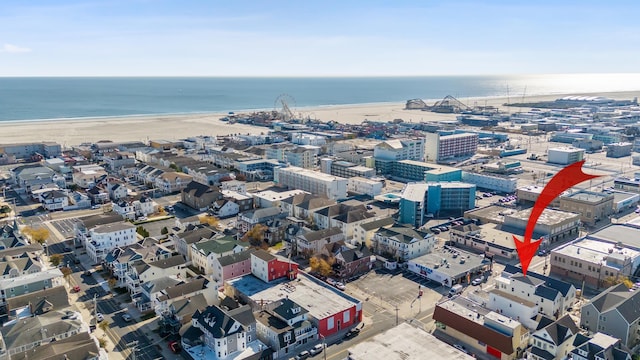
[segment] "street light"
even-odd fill
[[[328,359],[327,358],[326,349],[327,346],[326,345],[325,336],[324,336],[321,334],[318,335],[321,337],[322,341],[324,357],[324,360]]]

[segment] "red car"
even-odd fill
[[[181,346],[179,342],[177,341],[173,341],[168,344],[169,349],[172,351],[172,352],[177,354],[178,353],[181,351]]]
[[[77,286],[77,285],[73,287],[73,291],[76,292],[76,293],[81,291],[81,290],[80,286]]]

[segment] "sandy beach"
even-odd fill
[[[226,114],[210,114],[164,115],[85,119],[9,122],[0,122],[0,144],[40,141],[55,141],[65,146],[102,140],[125,141],[146,141],[150,139],[158,139],[175,140],[197,135],[222,135],[238,133],[250,133],[257,134],[269,131],[268,128],[226,123],[218,120]],[[455,114],[440,114],[416,110],[404,110],[405,101],[401,103],[382,103],[316,107],[293,109],[297,113],[324,121],[334,120],[341,123],[358,124],[365,120],[387,121],[395,119],[402,119],[408,122],[424,122],[455,120]],[[626,92],[530,96],[526,97],[525,102],[550,101],[569,95],[602,96],[615,99],[631,99],[640,96],[640,91]],[[470,106],[478,105],[482,106],[489,105],[501,107],[504,111],[517,112],[519,108],[501,106],[508,101],[506,97],[496,97],[494,98],[463,98],[459,100]],[[432,105],[435,100],[424,100],[428,105]],[[521,99],[510,98],[511,102],[520,102]]]

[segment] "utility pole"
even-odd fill
[[[398,315],[399,309],[396,303],[395,307],[396,315],[396,327],[399,323],[399,319]]]

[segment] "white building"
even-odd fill
[[[475,184],[477,188],[480,188],[495,191],[506,193],[512,193],[516,191],[518,178],[510,176],[502,176],[494,174],[488,174],[463,171],[462,174],[462,181],[465,182]]]
[[[130,245],[137,242],[136,227],[130,223],[126,222],[120,222],[97,226],[89,231],[88,235],[84,238],[85,242],[85,246],[87,253],[95,263],[101,262],[106,256],[110,252],[115,248]]]
[[[422,161],[424,158],[425,144],[424,139],[410,139],[397,139],[387,140],[379,144],[374,147],[374,158],[382,160],[409,160]]]
[[[580,161],[584,159],[584,149],[573,148],[569,147],[560,147],[558,148],[552,148],[548,150],[548,162],[556,164],[567,165]]]
[[[330,199],[343,199],[347,197],[347,179],[297,167],[290,166],[285,168],[275,168],[274,182],[279,185],[288,187],[290,189],[298,189],[312,193],[312,194],[325,196]]]
[[[383,255],[385,254],[393,257],[393,259],[406,261],[428,253],[432,252],[437,243],[436,237],[430,234],[415,230],[411,227],[399,225],[395,225],[388,228],[380,228],[374,235],[372,241],[372,246],[375,253]]]
[[[302,145],[308,145],[321,146],[326,144],[326,137],[312,134],[302,133],[293,133],[292,136],[291,142],[295,144]]]
[[[383,186],[382,182],[368,179],[360,177],[353,177],[348,179],[347,187],[347,191],[350,192],[372,196],[373,197],[381,194]]]
[[[104,168],[98,165],[82,165],[80,166],[74,166],[72,175],[73,183],[84,189],[94,186],[100,178],[105,177],[107,173]]]

